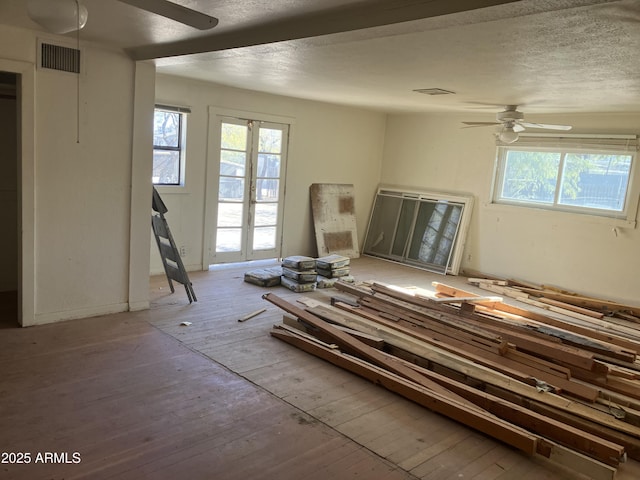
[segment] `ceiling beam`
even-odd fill
[[[126,50],[134,60],[146,60],[225,50],[345,32],[440,16],[515,2],[517,0],[376,0],[337,7],[313,13],[294,16],[271,21],[258,25],[243,27],[226,32],[214,33],[196,38],[163,44],[156,44],[130,48]]]

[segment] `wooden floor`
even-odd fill
[[[0,478],[15,479],[285,479],[444,479],[508,480],[569,479],[577,477],[542,460],[531,458],[416,405],[340,369],[301,352],[267,335],[272,325],[281,321],[283,312],[260,298],[267,290],[292,300],[299,295],[280,287],[265,289],[243,282],[244,266],[190,274],[199,302],[189,305],[181,285],[171,295],[164,276],[151,279],[152,308],[148,311],[114,315],[25,329],[9,328],[0,331],[0,452],[30,452],[31,464],[0,464]],[[436,275],[368,258],[353,261],[352,271],[358,280],[374,279],[400,285],[430,286],[432,280],[462,285],[463,279]],[[36,463],[37,453],[56,452],[60,461],[78,451],[80,463]],[[618,480],[640,479],[639,463],[630,461],[619,469]],[[336,291],[319,289],[308,296],[326,300]],[[263,307],[267,311],[239,324],[237,318]]]

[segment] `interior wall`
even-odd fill
[[[80,134],[78,142],[77,76],[61,72],[35,69],[35,85],[32,91],[24,93],[35,96],[35,113],[34,138],[34,164],[27,174],[35,177],[21,180],[35,183],[35,224],[25,226],[35,233],[34,304],[33,316],[24,325],[35,324],[121,311],[128,309],[132,149],[132,128],[134,89],[134,63],[123,52],[82,44],[84,73],[80,74]],[[0,59],[9,58],[35,65],[37,37],[68,46],[69,39],[0,25]]]
[[[611,221],[598,217],[513,206],[490,204],[491,190],[496,154],[495,142],[492,127],[461,129],[461,120],[491,121],[491,117],[486,115],[433,114],[429,115],[392,115],[388,116],[381,180],[385,183],[473,194],[476,200],[464,254],[462,267],[489,274],[558,286],[585,294],[638,304],[637,295],[640,284],[636,273],[640,267],[640,257],[637,253],[640,245],[640,228],[619,228]],[[534,122],[573,124],[572,133],[624,134],[640,134],[640,114],[578,114],[574,115],[527,115],[527,119]]]
[[[186,187],[159,187],[159,192],[168,208],[167,219],[177,244],[186,247],[187,254],[183,261],[188,270],[201,269],[210,247],[210,239],[204,238],[205,188],[208,130],[208,106],[293,118],[295,123],[291,128],[284,213],[284,232],[283,255],[317,255],[309,197],[309,186],[313,183],[345,183],[354,185],[358,232],[364,232],[375,192],[379,179],[386,117],[382,113],[266,94],[159,74],[156,80],[156,102],[191,107],[187,127]],[[164,272],[154,241],[151,246],[151,272],[155,274]]]
[[[0,157],[0,167],[3,173],[0,177],[0,223],[2,233],[0,237],[0,291],[18,291],[18,177],[17,164],[18,160],[17,127],[17,98],[0,98],[0,143],[3,147]]]

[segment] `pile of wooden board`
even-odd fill
[[[264,298],[289,313],[282,325],[275,326],[271,335],[371,380],[424,406],[494,437],[531,455],[540,454],[592,479],[612,479],[618,466],[628,456],[640,461],[640,364],[636,357],[640,347],[640,340],[599,329],[566,322],[504,303],[501,298],[481,296],[441,284],[434,284],[436,292],[404,289],[378,283],[355,285],[339,282],[335,285],[344,297],[334,297],[331,305],[312,302],[303,309],[269,293]]]
[[[611,319],[618,319],[620,324],[631,324],[635,329],[640,323],[640,307],[578,294],[564,289],[550,286],[532,284],[532,283],[515,280],[488,278],[468,278],[469,283],[476,285],[485,290],[499,293],[504,296],[514,298],[520,301],[540,308],[559,313],[581,320],[601,319],[606,316]]]

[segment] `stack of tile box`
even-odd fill
[[[332,287],[335,282],[339,279],[350,282],[353,282],[353,277],[350,276],[350,259],[351,258],[335,254],[334,254],[316,259],[316,268],[319,276],[318,281],[318,286],[322,288]]]
[[[286,287],[295,292],[306,292],[316,290],[317,282],[316,262],[314,258],[303,256],[291,256],[283,259],[282,264],[282,270],[281,285]]]

